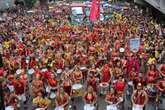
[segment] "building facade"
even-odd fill
[[[15,0],[0,0],[0,10],[5,10],[6,9],[15,7],[15,3],[14,5]]]

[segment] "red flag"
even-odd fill
[[[92,4],[90,12],[90,21],[93,21],[91,22],[95,21],[100,18],[100,1],[97,6],[97,0],[93,0],[92,3]]]
[[[98,0],[98,8],[97,15],[97,19],[100,19],[100,0]]]

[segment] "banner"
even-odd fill
[[[129,41],[130,45],[129,43],[130,46],[130,50],[133,52],[138,52],[139,51],[140,43],[140,38],[136,38],[134,39],[130,39],[130,43]]]
[[[72,7],[72,14],[75,15],[83,15],[84,13],[83,12],[83,8],[81,7]]]

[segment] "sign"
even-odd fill
[[[134,39],[130,39],[130,43],[129,41],[130,45],[129,43],[130,46],[130,50],[133,52],[138,52],[139,51],[140,43],[140,38],[136,38]]]
[[[83,8],[81,7],[72,7],[72,14],[75,15],[83,15]]]

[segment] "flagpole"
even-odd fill
[[[0,81],[0,110],[5,110],[4,101],[3,92],[2,81]],[[0,80],[2,80],[1,78]]]
[[[3,81],[0,77],[0,110],[5,110],[4,101],[3,89],[2,84]],[[0,52],[0,68],[4,67],[3,66],[3,62],[2,55]]]

